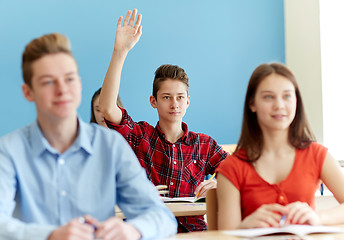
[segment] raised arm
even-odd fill
[[[128,53],[134,46],[138,41],[142,33],[142,29],[141,22],[142,16],[143,15],[139,14],[135,23],[135,20],[137,13],[137,9],[133,9],[133,13],[130,9],[127,13],[122,24],[123,16],[120,17],[117,23],[117,28],[115,40],[115,44],[111,60],[105,77],[100,96],[99,101],[99,107],[105,118],[106,119],[116,124],[120,123],[122,119],[122,113],[116,104],[119,90],[121,75],[122,70],[125,59]]]

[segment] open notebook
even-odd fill
[[[161,197],[162,200],[166,203],[176,202],[193,203],[205,202],[205,197],[195,198],[197,197],[177,197],[173,198],[165,197]]]
[[[316,233],[344,233],[344,228],[331,227],[325,226],[320,226],[300,225],[285,225],[285,226],[278,228],[264,228],[244,229],[228,231],[224,231],[225,234],[242,237],[246,237],[249,238],[262,236],[276,234],[292,234],[298,236],[302,238],[309,234]]]

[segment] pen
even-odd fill
[[[83,217],[79,217],[78,220],[79,222],[83,224],[87,224],[93,227],[95,232],[97,230],[97,226],[86,221],[87,220]]]
[[[216,173],[215,173],[207,180],[211,180],[215,177]],[[199,196],[200,192],[199,190],[195,197],[197,198]]]
[[[284,214],[281,219],[280,222],[280,226],[283,226],[285,224],[287,215]]]

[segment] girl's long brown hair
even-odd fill
[[[305,113],[303,104],[299,88],[295,78],[291,71],[285,66],[279,63],[273,63],[271,64],[262,64],[254,70],[249,81],[245,99],[244,112],[241,133],[236,149],[233,153],[241,159],[253,163],[260,158],[262,151],[264,142],[262,132],[257,120],[256,113],[251,111],[250,106],[253,103],[258,86],[266,77],[272,74],[278,74],[290,80],[294,86],[297,100],[296,112],[295,117],[290,126],[289,129],[288,139],[292,146],[301,149],[308,147],[311,142],[316,140],[310,128]],[[238,150],[245,149],[247,157],[243,156]]]

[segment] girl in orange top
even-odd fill
[[[227,229],[265,227],[271,226],[276,227],[280,226],[282,216],[286,216],[285,224],[308,224],[312,225],[325,224],[337,224],[344,223],[344,176],[337,161],[328,153],[325,147],[315,142],[307,122],[299,89],[293,74],[282,64],[275,63],[259,65],[250,78],[246,95],[241,135],[235,152],[224,160],[217,170],[217,189],[219,210],[218,219],[218,228],[222,230]],[[340,204],[338,207],[320,212],[315,212],[315,192],[319,185],[320,180],[322,180]]]

